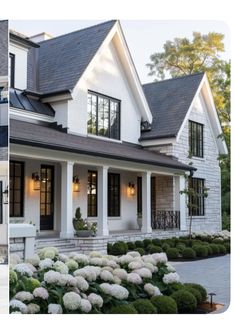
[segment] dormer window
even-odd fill
[[[15,84],[15,55],[11,53],[10,52],[9,59],[9,67],[10,83],[10,87],[13,88],[14,88]]]
[[[88,94],[87,112],[88,110],[87,128],[87,132],[94,135],[101,136],[113,139],[120,140],[120,100],[115,99],[101,94],[90,92]]]

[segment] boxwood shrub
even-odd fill
[[[151,298],[151,301],[153,305],[154,305],[156,309],[158,314],[174,314],[178,313],[176,301],[172,298],[168,296],[163,295],[161,296],[155,296]]]
[[[138,252],[139,252],[139,253],[142,257],[145,253],[145,250],[142,248],[135,248],[134,250]]]
[[[228,253],[230,253],[230,242],[225,242],[224,245]]]
[[[202,299],[203,302],[207,300],[207,292],[205,288],[201,285],[196,283],[185,283],[184,286],[189,287],[196,289],[201,293]]]
[[[152,240],[150,239],[144,239],[143,241],[143,245],[145,249],[150,245],[152,244]]]
[[[188,259],[192,259],[196,258],[196,254],[195,250],[190,247],[185,247],[187,248],[183,249],[182,254],[183,258]]]
[[[136,314],[138,313],[135,308],[132,304],[123,304],[121,305],[120,305],[112,307],[109,313],[112,314]]]
[[[222,254],[226,254],[227,252],[226,247],[222,244],[220,244],[218,245],[219,249],[219,253]]]
[[[202,303],[202,296],[199,290],[197,289],[187,285],[186,287],[185,285],[185,289],[188,291],[193,295],[194,295],[197,301],[197,305],[198,304]]]
[[[169,247],[170,249],[170,245],[169,244],[164,242],[164,243],[161,244],[162,249],[166,252]]]
[[[199,245],[194,245],[193,248],[196,253],[196,256],[199,257],[207,257],[208,255],[208,250],[207,246]]]
[[[150,300],[146,299],[139,299],[131,303],[139,314],[156,314],[157,312],[156,308]]]
[[[121,241],[117,241],[119,242],[114,243],[111,248],[110,254],[117,256],[118,255],[122,255],[127,253],[128,252],[128,248],[126,243]]]
[[[127,243],[128,250],[134,250],[136,246],[135,245],[133,242],[127,242],[126,245]]]
[[[219,249],[219,245],[213,243],[208,246],[212,249],[213,256],[214,255],[215,255],[219,254],[220,250]]]
[[[196,309],[197,305],[197,301],[194,295],[188,291],[184,290],[179,290],[172,293],[171,297],[176,301],[176,302],[179,314],[180,313],[193,313]]]
[[[138,248],[144,248],[144,246],[143,241],[139,240],[138,240],[134,242],[137,249]]]
[[[164,252],[163,251],[163,250],[160,246],[156,246],[152,244],[150,244],[147,248],[147,252],[151,254],[158,253]]]
[[[170,259],[175,259],[179,257],[179,251],[178,249],[173,247],[173,248],[171,247],[166,250],[166,254],[169,260]]]
[[[176,248],[180,250],[182,252],[186,247],[185,243],[180,242],[182,243],[177,243],[176,246]]]
[[[157,238],[152,240],[152,244],[156,246],[161,246],[161,240]]]

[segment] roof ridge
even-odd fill
[[[198,75],[202,75],[200,74],[204,75],[206,73],[204,72],[199,72],[197,73],[185,75],[180,76],[166,79],[158,81],[149,82],[149,83],[142,84],[142,86],[156,84],[165,82],[169,81],[173,81],[179,79],[190,77],[196,76]]]
[[[80,29],[70,32],[60,35],[56,36],[57,37],[53,37],[50,39],[44,40],[40,42],[37,43],[39,44],[45,43],[56,39],[57,39],[61,37],[63,37],[76,33],[86,30],[99,26],[104,25],[109,23],[119,21],[114,19],[112,20],[110,20],[100,23],[90,26]]]

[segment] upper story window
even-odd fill
[[[189,121],[189,148],[191,156],[193,156],[203,158],[203,124],[197,123],[198,122]]]
[[[94,92],[88,92],[88,101],[87,112],[88,112],[87,129],[88,133],[118,140],[120,139],[120,101]]]
[[[10,83],[10,87],[14,88],[15,84],[15,55],[11,53],[10,52],[9,59],[9,69]]]

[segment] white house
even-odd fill
[[[190,212],[193,216],[193,230],[217,231],[221,229],[220,174],[218,155],[227,153],[226,144],[218,137],[222,133],[206,74],[197,74],[150,84],[141,85],[121,28],[119,21],[109,21],[104,23],[54,38],[43,33],[29,38],[14,31],[10,32],[10,119],[10,216],[12,221],[32,222],[38,230],[40,237],[56,237],[72,240],[74,236],[72,221],[76,208],[80,207],[84,218],[97,222],[97,238],[102,238],[106,236],[107,240],[138,238],[148,236],[161,236],[163,232],[175,235],[186,233]],[[199,206],[195,209],[188,209],[185,195],[180,193],[186,186],[186,175],[190,175],[189,184],[201,194],[205,186],[209,189],[207,199],[202,195],[194,201]],[[137,213],[142,214],[142,224],[140,229],[137,222]],[[193,158],[188,158],[190,150]]]

